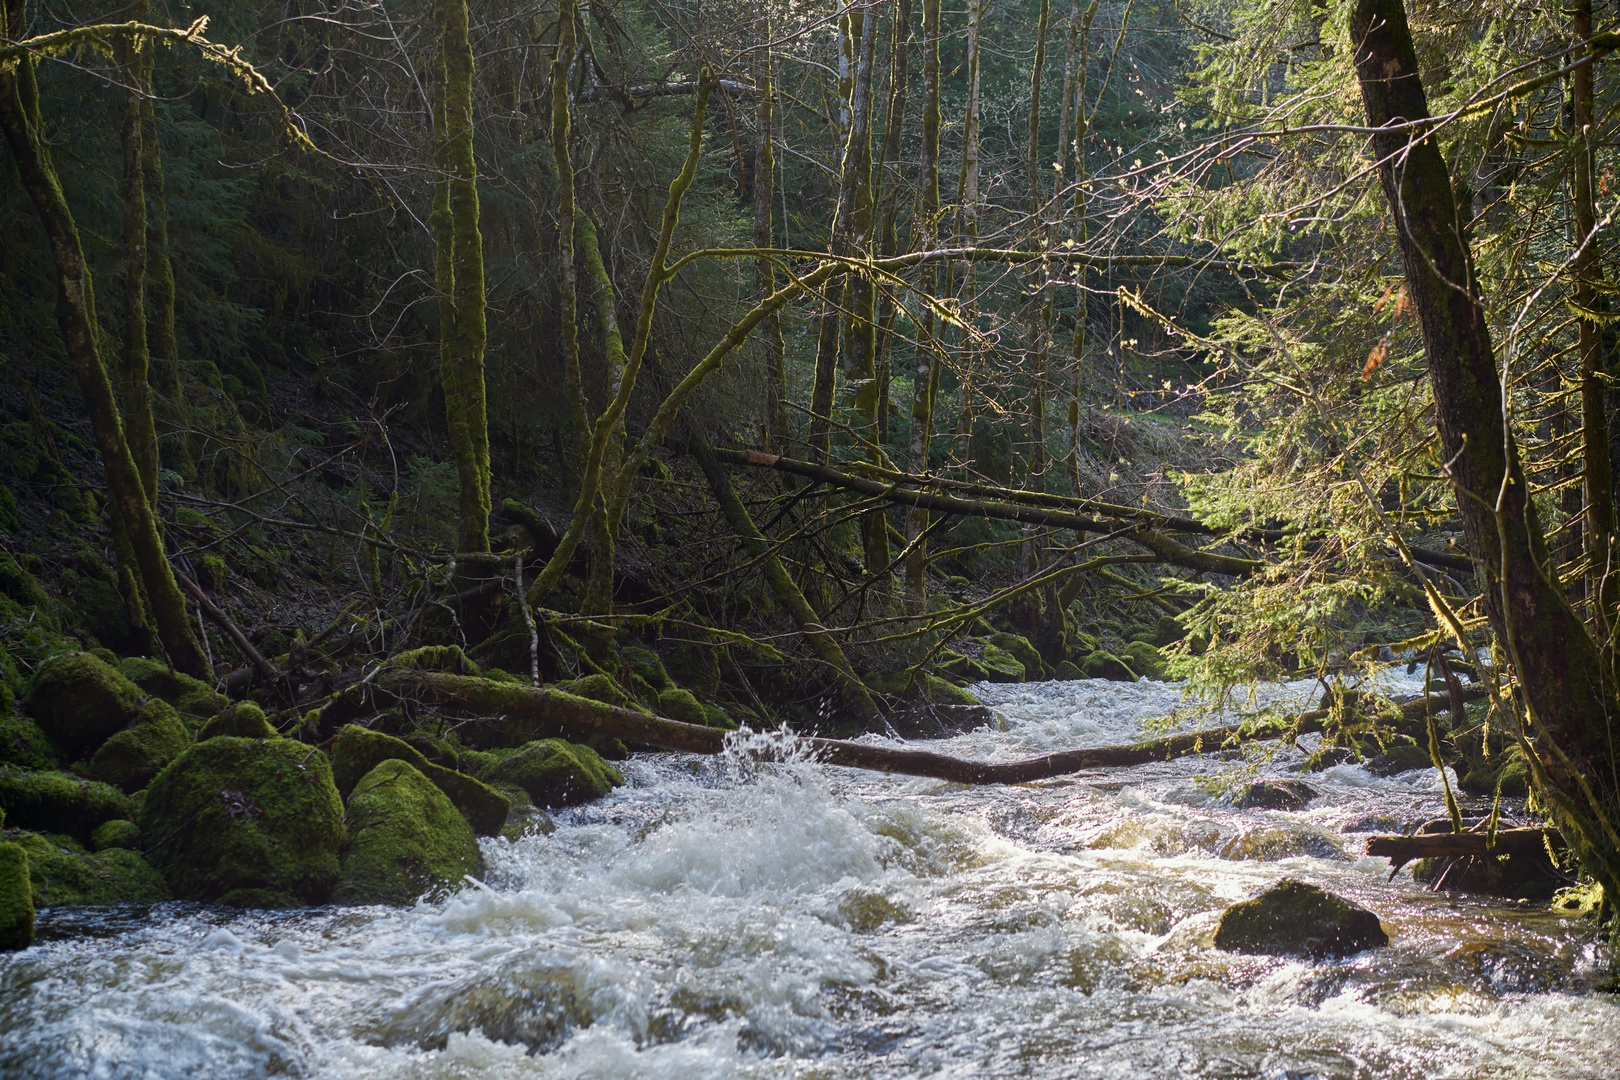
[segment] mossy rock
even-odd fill
[[[630,701],[629,696],[619,684],[605,674],[593,674],[572,680],[555,684],[553,688],[562,692],[590,700],[619,707],[629,707]]]
[[[1460,777],[1458,785],[1465,794],[1488,797],[1496,793],[1499,781],[1502,796],[1520,799],[1529,793],[1529,774],[1527,765],[1518,746],[1513,746],[1507,751],[1487,760],[1478,760]],[[1432,765],[1425,754],[1425,766]]]
[[[1017,634],[1003,632],[994,634],[989,640],[989,644],[1013,656],[1023,668],[1026,680],[1037,681],[1047,677],[1048,669],[1039,652],[1027,638]]]
[[[0,709],[0,764],[9,764],[31,769],[48,769],[54,767],[57,761],[54,751],[40,726],[30,718],[18,715],[8,709]]]
[[[1315,789],[1300,780],[1262,780],[1246,784],[1233,799],[1233,804],[1240,809],[1267,809],[1287,811],[1301,810],[1319,794]]]
[[[344,842],[343,807],[325,754],[288,739],[248,739],[226,736],[194,745],[168,766],[153,781],[138,817],[151,859],[180,899],[215,900],[236,889],[261,888],[286,892],[306,903],[324,903],[339,874],[339,854]]]
[[[1054,671],[1054,678],[1061,681],[1078,681],[1086,677],[1080,667],[1066,659],[1059,662]]]
[[[90,850],[97,852],[117,848],[140,851],[140,828],[134,821],[122,819],[112,819],[101,824],[92,831],[90,838]]]
[[[982,651],[980,661],[988,681],[996,683],[1014,683],[1026,681],[1026,668],[1016,657],[993,644],[984,644]]]
[[[278,737],[278,732],[270,723],[261,706],[251,700],[231,704],[206,722],[197,734],[197,741],[202,742],[215,737],[225,736],[261,739]]]
[[[721,678],[717,649],[712,646],[683,641],[670,643],[664,657],[664,666],[670,679],[683,686],[691,687],[704,694],[713,695],[719,691]]]
[[[425,893],[456,887],[466,875],[478,876],[482,871],[481,855],[471,827],[445,794],[418,769],[401,760],[387,760],[370,770],[356,785],[350,797],[345,817],[350,842],[342,857],[342,871],[332,896],[334,903],[408,905]]]
[[[1177,643],[1187,636],[1186,628],[1174,617],[1166,615],[1158,619],[1155,630],[1156,644],[1161,647],[1165,647]]]
[[[91,855],[75,838],[60,834],[15,833],[16,842],[27,852],[34,907],[91,905],[100,906],[124,903],[150,904],[169,899],[170,894],[161,874],[136,851],[115,847]]]
[[[981,704],[978,698],[969,691],[930,673],[926,678],[926,696],[930,702],[941,705],[976,706]]]
[[[482,677],[482,672],[478,664],[466,656],[458,646],[426,646],[401,653],[388,662],[391,667],[407,667],[473,677]]]
[[[943,650],[938,657],[939,668],[950,676],[969,682],[989,681],[989,670],[979,661],[960,653],[950,650]]]
[[[1230,906],[1222,915],[1215,934],[1215,947],[1226,951],[1251,954],[1299,955],[1314,958],[1345,956],[1388,944],[1389,939],[1375,914],[1315,886],[1286,879],[1253,899]]]
[[[891,697],[896,697],[905,694],[907,690],[915,685],[905,671],[898,672],[883,672],[870,674],[863,677],[862,681],[870,691]]]
[[[516,784],[524,789],[537,807],[552,809],[591,802],[608,794],[612,788],[623,783],[622,775],[590,748],[558,739],[547,739],[530,743],[516,752],[507,756],[480,777],[490,783]]]
[[[726,710],[714,705],[705,703],[702,707],[706,726],[723,730],[737,730],[739,726]]]
[[[621,649],[620,654],[621,660],[633,673],[641,678],[656,691],[663,691],[675,685],[665,668],[661,657],[653,649],[639,645],[629,645]]]
[[[1369,758],[1361,764],[1369,774],[1380,777],[1388,777],[1415,770],[1432,768],[1432,759],[1428,749],[1409,742],[1393,743],[1382,753]]]
[[[133,806],[126,794],[107,784],[53,771],[34,771],[8,767],[0,769],[0,806],[10,827],[41,831],[63,832],[82,840],[89,838],[96,827],[111,819],[130,819],[133,815]]]
[[[1100,649],[1087,656],[1080,666],[1083,676],[1088,679],[1103,679],[1122,682],[1137,682],[1137,675],[1126,663],[1108,651]]]
[[[0,842],[0,951],[14,951],[26,948],[33,942],[35,926],[35,912],[27,853],[21,844],[13,842]]]
[[[142,708],[134,725],[113,735],[94,753],[89,766],[90,775],[127,793],[145,788],[167,764],[180,755],[192,742],[191,736],[173,706],[159,698],[150,698]]]
[[[509,801],[498,792],[475,778],[432,763],[418,750],[403,740],[356,725],[347,725],[340,731],[332,756],[333,775],[338,791],[346,798],[363,777],[384,761],[395,760],[406,762],[440,788],[461,812],[478,835],[496,835],[504,825],[510,811]]]
[[[86,652],[59,654],[41,665],[26,690],[24,704],[64,760],[75,760],[92,754],[101,744],[133,721],[148,695],[106,662]]]
[[[708,721],[702,705],[690,691],[678,687],[661,692],[658,697],[658,713],[668,719],[700,726],[708,726]]]
[[[1140,640],[1135,640],[1127,645],[1121,657],[1134,672],[1156,680],[1162,679],[1167,665],[1164,657],[1156,645]]]

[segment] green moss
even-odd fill
[[[723,730],[737,730],[739,724],[722,708],[709,704],[701,705],[705,718],[706,726]]]
[[[464,654],[458,646],[426,646],[397,655],[391,662],[391,666],[402,666],[468,676],[479,677],[482,673],[478,665]]]
[[[4,809],[7,823],[14,828],[62,832],[86,840],[99,824],[115,818],[129,819],[134,812],[127,795],[104,783],[86,780],[59,772],[26,770],[13,767],[0,768],[0,809]]]
[[[55,834],[19,833],[14,835],[27,854],[34,906],[44,907],[130,903],[155,903],[169,898],[169,892],[160,874],[137,852],[116,848],[90,855],[74,838]]]
[[[172,706],[158,698],[152,698],[143,706],[133,726],[116,733],[98,748],[90,761],[89,774],[127,793],[145,788],[161,769],[191,745],[191,736]]]
[[[14,951],[28,947],[34,940],[35,914],[27,854],[22,846],[14,842],[0,842],[0,951]]]
[[[56,764],[55,754],[41,728],[31,719],[17,715],[8,709],[0,711],[0,764],[10,764],[32,769],[48,769]]]
[[[140,827],[133,821],[122,819],[112,819],[101,824],[92,831],[90,838],[90,849],[97,852],[114,848],[121,848],[140,851]]]
[[[204,724],[197,734],[198,742],[221,736],[229,736],[260,739],[277,737],[278,733],[268,720],[261,706],[251,701],[242,701],[228,706]]]
[[[1166,615],[1159,618],[1157,622],[1155,632],[1156,644],[1162,647],[1171,645],[1185,638],[1187,631],[1178,620],[1171,616]]]
[[[1068,660],[1059,661],[1054,670],[1054,678],[1063,681],[1075,681],[1085,678],[1081,668]]]
[[[1016,657],[993,644],[984,644],[981,655],[981,664],[985,670],[988,681],[1000,683],[1009,683],[1026,681],[1026,668]]]
[[[657,692],[670,688],[674,683],[664,666],[663,661],[654,650],[640,645],[630,645],[623,648],[620,655],[625,665],[644,680]]]
[[[213,716],[229,705],[229,699],[217,693],[203,681],[175,671],[158,661],[146,658],[126,658],[118,664],[119,672],[147,693],[160,697],[174,706],[184,719],[196,720]]]
[[[323,903],[338,875],[338,854],[344,841],[343,809],[325,754],[292,740],[219,737],[192,746],[159,774],[152,784],[138,818],[151,858],[180,899],[214,900],[238,888],[266,888],[287,892],[308,903]]]
[[[987,681],[989,677],[989,670],[979,661],[953,650],[941,650],[938,660],[941,669],[949,675],[967,682]]]
[[[1348,955],[1365,949],[1386,946],[1389,940],[1376,915],[1315,886],[1286,879],[1255,898],[1229,907],[1222,915],[1213,941],[1218,949],[1242,953],[1305,955],[1315,957]]]
[[[105,662],[89,654],[81,652],[56,655],[41,665],[26,690],[24,704],[65,761],[85,757],[134,719],[146,697],[138,687]]]
[[[465,816],[477,835],[495,835],[504,827],[510,808],[509,801],[498,792],[473,777],[433,764],[419,751],[403,740],[356,725],[347,725],[340,732],[332,756],[333,773],[339,792],[347,797],[360,780],[384,761],[394,760],[407,762],[442,790]]]
[[[343,857],[341,875],[332,899],[343,904],[409,904],[426,892],[453,887],[465,876],[481,874],[482,862],[472,829],[445,794],[411,764],[393,759],[377,765],[357,783],[350,798],[345,820],[351,838]]]
[[[1166,666],[1165,658],[1156,646],[1145,641],[1135,640],[1126,646],[1122,658],[1133,671],[1152,679],[1162,679]]]
[[[669,719],[701,726],[707,726],[707,719],[701,704],[690,691],[677,687],[660,693],[658,697],[658,713]]]
[[[935,675],[926,675],[926,695],[929,701],[935,704],[946,705],[977,706],[981,704],[978,698],[969,691]]]
[[[549,809],[582,804],[602,797],[624,782],[620,773],[590,748],[558,739],[547,739],[534,742],[507,756],[481,777],[491,783],[512,783],[522,787],[537,806]]]
[[[1040,654],[1026,637],[1011,633],[996,633],[989,640],[990,644],[1014,657],[1023,667],[1027,679],[1034,680],[1044,678],[1047,673],[1047,668]]]
[[[429,762],[450,769],[459,768],[459,752],[455,746],[447,740],[418,732],[405,737],[404,741],[419,751]],[[485,668],[487,678],[490,669]]]
[[[629,697],[617,682],[602,674],[594,674],[567,682],[556,684],[554,688],[563,692],[602,703],[622,707],[628,707]]]
[[[1083,676],[1088,679],[1104,679],[1123,682],[1137,682],[1137,675],[1127,664],[1106,650],[1099,650],[1087,656],[1080,666]]]
[[[694,688],[700,692],[711,695],[718,692],[720,685],[720,671],[716,647],[690,642],[681,641],[671,643],[664,658],[664,666],[670,679],[677,683]]]
[[[11,553],[0,553],[0,592],[9,597],[24,607],[46,608],[50,605],[48,595],[35,577]]]
[[[217,592],[226,587],[229,578],[228,569],[224,558],[216,553],[203,555],[198,566],[199,584],[211,592]]]

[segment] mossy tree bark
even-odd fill
[[[756,50],[754,56],[754,77],[757,90],[753,177],[754,218],[753,223],[753,240],[755,248],[766,249],[773,247],[773,200],[775,173],[774,137],[774,78],[772,49],[767,45]],[[767,409],[767,445],[775,453],[784,448],[787,435],[787,386],[784,342],[779,317],[772,315],[764,329],[770,379],[770,394]],[[764,301],[776,291],[775,265],[771,259],[762,256],[754,261],[756,301]],[[760,3],[756,17],[756,35],[761,42],[771,41],[770,5]]]
[[[446,401],[447,420],[459,476],[458,550],[465,552],[489,551],[490,467],[484,363],[486,336],[486,299],[472,111],[473,57],[469,39],[468,9],[465,0],[434,0],[434,20],[439,39],[439,101],[434,118],[442,176],[436,192],[433,225],[440,306],[440,374]]]
[[[962,133],[962,160],[958,187],[957,246],[970,248],[977,246],[979,224],[982,30],[984,13],[988,0],[968,0],[969,27],[966,46],[967,94]],[[963,346],[960,357],[956,432],[963,460],[968,459],[967,448],[971,433],[974,398],[973,379],[976,351],[975,331],[977,319],[976,263],[970,258],[965,269],[958,300],[963,326]]]
[[[1427,355],[1443,458],[1449,462],[1466,541],[1483,578],[1482,598],[1493,630],[1511,658],[1529,718],[1530,766],[1537,791],[1582,863],[1611,897],[1620,896],[1620,779],[1612,732],[1618,705],[1594,641],[1559,587],[1550,564],[1548,546],[1505,414],[1497,360],[1449,174],[1436,142],[1408,129],[1377,134],[1373,139],[1381,183],[1393,215],[1409,296],[1417,314]],[[1354,59],[1369,126],[1380,127],[1425,121],[1430,116],[1402,0],[1359,0],[1350,17]]]
[[[610,395],[616,395],[624,374],[627,361],[617,320],[613,287],[601,255],[595,225],[587,215],[579,218],[580,252],[597,314],[604,347],[605,381]],[[613,564],[620,521],[609,517],[605,507],[599,507],[592,521],[593,532],[590,565],[584,600],[583,614],[611,614],[613,609],[614,575]],[[624,433],[622,416],[611,432],[602,467],[604,471],[616,475],[622,464],[624,449]],[[587,426],[587,441],[591,432]]]
[[[153,316],[148,326],[151,363],[149,382],[159,393],[172,400],[178,399],[180,394],[179,351],[176,332],[176,289],[169,237],[165,178],[152,93],[141,96],[141,160],[145,193],[151,210],[147,251],[147,297]],[[152,92],[151,62],[148,58],[146,86]]]
[[[1076,247],[1083,250],[1088,238],[1087,158],[1086,151],[1089,123],[1087,107],[1089,50],[1091,27],[1097,11],[1097,0],[1091,0],[1073,33],[1078,39],[1078,63],[1073,67],[1072,87],[1066,88],[1064,101],[1072,103],[1074,123],[1073,151],[1075,163],[1073,213]],[[1065,462],[1072,493],[1080,495],[1079,461],[1080,403],[1083,394],[1089,305],[1086,287],[1089,267],[1083,262],[1079,269],[1080,280],[1076,292],[1076,306],[1070,352],[1071,384],[1067,411],[1068,441]],[[1075,0],[1074,9],[1078,13],[1079,3]],[[1071,54],[1076,50],[1071,40]],[[1071,14],[1071,28],[1075,25]]]
[[[120,360],[120,386],[128,441],[148,500],[155,503],[157,493],[158,447],[148,375],[150,360],[146,311],[147,223],[142,112],[151,65],[151,47],[138,37],[129,37],[119,47],[128,85],[120,137],[124,169],[120,188],[125,264],[124,297],[125,321]],[[130,13],[133,21],[146,22],[146,0],[137,0]]]
[[[919,190],[912,242],[913,249],[929,250],[937,246],[939,203],[940,68],[940,0],[923,0],[924,72],[923,123],[919,173]],[[925,308],[915,358],[908,467],[912,473],[928,473],[938,382],[940,355],[935,339],[933,311]],[[911,507],[906,516],[905,535],[908,547],[905,565],[907,603],[920,612],[926,600],[927,551],[925,535],[929,527],[929,512],[923,507]],[[922,268],[921,275],[933,274],[937,290],[939,271]]]
[[[127,438],[111,380],[99,349],[93,290],[77,227],[41,133],[33,60],[24,58],[11,67],[0,69],[0,124],[27,192],[53,249],[58,291],[56,313],[69,360],[86,403],[97,448],[102,459],[110,501],[127,534],[139,568],[141,580],[162,643],[175,669],[202,679],[212,676],[187,615],[184,598],[168,564],[154,514]],[[25,0],[0,0],[8,36],[14,40],[23,38]]]

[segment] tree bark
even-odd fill
[[[1547,546],[1504,409],[1497,362],[1448,171],[1434,140],[1391,131],[1372,137],[1381,183],[1393,215],[1409,296],[1417,313],[1427,354],[1443,460],[1448,460],[1468,546],[1483,577],[1483,602],[1493,630],[1511,658],[1529,716],[1531,781],[1581,862],[1612,896],[1620,896],[1620,802],[1612,723],[1618,707],[1592,639],[1553,578]],[[1430,116],[1402,0],[1359,0],[1351,16],[1351,41],[1368,123],[1374,127],[1425,120]]]
[[[766,249],[773,247],[773,200],[775,173],[773,56],[769,46],[771,25],[769,4],[759,4],[756,16],[757,34],[761,43],[754,53],[755,81],[757,89],[754,170],[754,209],[753,240],[755,248]],[[787,434],[787,388],[785,346],[778,315],[768,317],[764,330],[770,377],[770,393],[767,408],[768,419],[767,448],[775,452],[785,449]],[[762,256],[754,261],[756,302],[768,299],[776,290],[775,266],[771,259]]]
[[[52,247],[58,287],[56,314],[67,354],[87,406],[97,449],[102,459],[110,500],[126,531],[140,571],[141,581],[163,645],[175,670],[206,679],[212,676],[187,614],[184,598],[168,563],[154,513],[124,431],[112,384],[98,347],[93,288],[76,225],[47,149],[39,137],[38,93],[32,59],[23,59],[10,68],[0,68],[0,123],[24,184]],[[24,0],[5,0],[7,36],[15,40],[22,38]]]
[[[923,0],[924,66],[923,134],[919,175],[919,196],[911,244],[916,251],[935,248],[938,238],[940,102],[940,0]],[[915,473],[928,472],[940,358],[935,340],[933,311],[924,309],[915,359],[908,468]],[[927,551],[924,536],[930,526],[927,509],[913,506],[906,515],[905,533],[908,549],[905,566],[907,600],[914,611],[921,612],[926,602]],[[924,267],[918,276],[934,273],[934,289],[938,292],[940,271]]]
[[[120,137],[123,161],[121,200],[125,269],[124,292],[125,322],[120,361],[120,379],[127,436],[147,500],[155,504],[157,492],[158,446],[148,375],[150,363],[146,311],[147,227],[142,110],[150,63],[150,46],[139,38],[129,38],[121,48],[128,86]],[[137,0],[130,13],[134,21],[146,22],[146,2]]]

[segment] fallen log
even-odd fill
[[[1558,847],[1565,846],[1562,837],[1556,830],[1534,827],[1499,829],[1493,836],[1483,831],[1420,834],[1408,836],[1376,836],[1369,838],[1366,851],[1367,856],[1390,858],[1393,872],[1410,861],[1421,859],[1536,854],[1545,852],[1548,844]]]
[[[727,732],[588,700],[548,687],[534,687],[417,668],[401,667],[380,671],[373,685],[383,693],[421,703],[481,713],[497,719],[463,728],[463,739],[475,744],[514,745],[561,730],[592,733],[671,750],[710,755],[723,753]],[[828,764],[977,785],[1026,783],[1092,768],[1129,766],[1219,750],[1233,744],[1321,731],[1332,713],[1321,709],[1295,715],[1269,729],[1237,724],[1160,737],[1134,744],[1084,748],[1008,762],[980,762],[928,751],[811,737],[799,741],[815,760]],[[1403,719],[1422,718],[1426,711],[1443,712],[1452,704],[1449,696],[1433,695],[1401,705]]]

